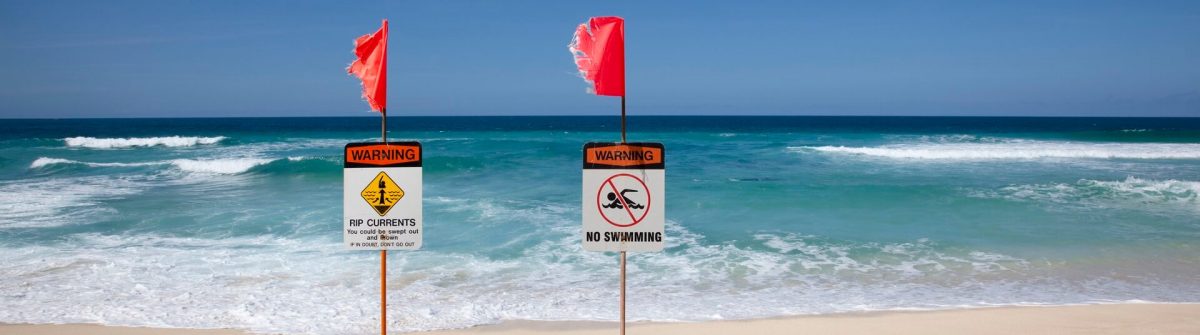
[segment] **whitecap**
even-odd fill
[[[313,159],[321,159],[301,156],[294,156],[281,159],[253,158],[228,158],[206,159],[178,159],[166,161],[138,162],[129,163],[115,162],[86,162],[60,158],[40,157],[30,164],[30,169],[36,169],[59,164],[73,164],[91,167],[129,167],[163,165],[170,165],[182,171],[187,172],[206,174],[237,174],[246,172],[255,167],[279,160],[298,161]]]
[[[187,147],[199,145],[215,144],[227,138],[223,136],[204,137],[166,136],[166,137],[123,138],[70,137],[62,139],[68,147],[79,147],[97,149],[110,149],[121,148],[162,146],[167,147]]]
[[[29,167],[31,169],[35,169],[44,167],[49,165],[62,164],[67,164],[80,163],[77,161],[67,159],[44,157],[40,157],[33,161]]]
[[[245,172],[254,167],[272,162],[272,159],[256,158],[234,158],[232,159],[208,159],[204,160],[186,159],[181,159],[171,160],[170,163],[182,171],[209,174],[236,174]]]
[[[29,167],[31,169],[35,169],[42,168],[53,165],[66,164],[71,164],[82,165],[92,167],[121,167],[140,166],[159,165],[166,164],[166,162],[149,162],[131,163],[109,162],[86,162],[60,158],[46,157],[39,157],[32,162]]]
[[[1185,143],[1103,143],[1040,141],[1027,140],[995,143],[938,143],[896,144],[873,147],[822,146],[809,146],[787,147],[793,152],[813,152],[917,160],[956,160],[960,161],[983,160],[1029,160],[1053,158],[1114,159],[1200,159],[1200,144]]]

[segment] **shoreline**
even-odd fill
[[[824,333],[853,334],[1007,334],[1082,334],[1113,333],[1196,334],[1200,332],[1200,303],[1115,303],[1107,304],[1040,306],[1011,306],[919,311],[879,311],[779,317],[757,319],[690,322],[630,322],[627,329],[630,334],[718,334],[741,333],[768,334]],[[453,335],[487,334],[496,335],[559,334],[586,335],[614,334],[618,323],[610,321],[544,321],[510,320],[494,324],[457,329],[412,332],[408,334]],[[130,327],[89,324],[0,324],[0,333],[24,334],[29,335],[108,334],[223,335],[256,334],[238,329],[203,329]]]

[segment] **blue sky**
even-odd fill
[[[390,19],[389,115],[589,115],[617,113],[619,98],[591,96],[575,73],[566,47],[575,26],[591,16],[618,15],[627,19],[627,82],[630,115],[753,114],[784,115],[831,115],[1200,116],[1200,1],[1053,1],[1049,2],[905,1],[882,2],[482,1],[371,1],[367,2],[269,1],[2,1],[0,11],[0,117],[370,116],[356,80],[343,70],[352,59],[352,39],[377,29],[381,18]]]

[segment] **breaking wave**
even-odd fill
[[[29,168],[32,169],[37,169],[55,165],[82,165],[92,167],[119,167],[144,166],[166,164],[159,162],[129,163],[109,162],[85,162],[67,159],[44,157],[40,157],[32,162]]]
[[[170,136],[166,137],[124,138],[71,137],[62,139],[68,147],[79,147],[97,149],[107,149],[162,146],[167,147],[187,147],[199,145],[204,145],[215,144],[226,139],[224,136],[208,137],[197,137]]]
[[[932,160],[1028,160],[1054,158],[1119,159],[1200,159],[1200,144],[1164,143],[1098,143],[1017,140],[995,143],[931,143],[886,145],[874,147],[822,146],[808,146],[788,147],[789,150],[799,152],[813,152],[881,157],[897,159]]]
[[[237,158],[235,159],[211,159],[207,160],[179,159],[170,161],[170,164],[183,171],[188,172],[215,174],[237,174],[249,171],[249,169],[274,161],[270,159],[256,158]]]
[[[133,177],[92,176],[90,177],[53,178],[28,182],[10,182],[0,184],[0,228],[26,228],[33,227],[42,228],[73,224],[88,224],[116,215],[116,210],[105,205],[104,201],[133,195],[141,191],[143,180]]]
[[[30,164],[29,169],[42,169],[62,165],[73,165],[91,167],[132,167],[163,166],[173,168],[184,172],[221,175],[238,174],[255,171],[260,165],[265,173],[277,172],[281,173],[296,172],[338,172],[337,167],[340,163],[327,158],[301,157],[292,157],[275,159],[261,158],[229,158],[207,159],[178,159],[161,161],[125,163],[119,162],[86,162],[60,158],[40,157]]]

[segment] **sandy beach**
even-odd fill
[[[747,320],[686,323],[633,323],[627,329],[628,334],[790,334],[814,333],[825,334],[1134,334],[1200,334],[1200,304],[1114,304],[1102,305],[1040,307],[1007,307],[936,311],[850,313],[843,314]],[[490,334],[497,335],[546,334],[596,335],[617,333],[616,322],[509,321],[498,324],[455,330],[424,332],[419,334],[444,335]],[[47,335],[90,334],[105,335],[109,334],[224,335],[250,333],[234,330],[210,330],[119,327],[92,325],[0,325],[0,334]]]

